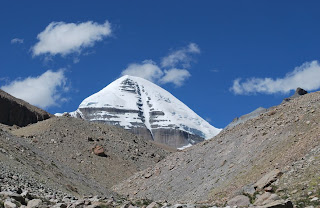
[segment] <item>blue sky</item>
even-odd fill
[[[63,0],[49,1],[24,1],[0,1],[0,23],[2,30],[0,42],[0,87],[18,97],[28,97],[28,101],[44,108],[52,113],[76,110],[83,99],[100,90],[126,72],[147,75],[149,79],[163,87],[216,127],[224,127],[235,118],[260,107],[269,107],[281,103],[282,99],[293,93],[296,87],[301,87],[313,92],[320,88],[320,69],[319,65],[320,27],[319,1],[262,1],[171,1],[95,1]]]

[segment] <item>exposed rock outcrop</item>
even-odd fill
[[[1,90],[0,91],[0,123],[5,124],[10,126],[15,125],[22,127],[27,125],[30,124],[50,118],[52,115],[41,109],[31,105],[28,103],[20,99],[18,99]]]
[[[282,103],[285,102],[287,102],[291,100],[299,97],[308,93],[307,91],[299,87],[298,87],[295,92],[294,95],[293,95],[290,97],[284,99]]]

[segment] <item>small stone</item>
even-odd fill
[[[55,204],[52,208],[67,208],[67,205],[63,203],[59,203]]]
[[[101,202],[96,201],[91,204],[92,205],[87,206],[87,208],[98,208],[106,206],[107,205]]]
[[[280,200],[280,197],[276,194],[271,194],[269,198],[262,203],[265,204],[269,204],[275,201]]]
[[[27,205],[27,208],[35,208],[39,207],[42,203],[42,200],[38,199],[32,199],[34,200],[30,200]]]
[[[154,208],[158,207],[158,204],[155,202],[153,202],[146,207],[147,208]]]
[[[266,201],[271,195],[271,193],[270,192],[266,192],[261,195],[257,196],[256,200],[255,201],[254,205],[262,205],[266,204],[263,202]]]
[[[268,192],[272,192],[273,191],[273,187],[271,186],[264,188],[264,191]]]
[[[293,208],[293,205],[291,201],[278,200],[273,202],[272,202],[269,204],[267,204],[261,207],[262,208]]]
[[[10,201],[5,201],[4,204],[4,208],[16,208],[17,206],[17,205]]]
[[[318,201],[319,198],[317,197],[315,197],[310,200],[311,201]]]
[[[255,190],[253,185],[246,185],[248,186],[244,186],[242,189],[244,194],[254,195],[255,191]]]
[[[296,189],[292,191],[291,194],[294,194],[298,192],[298,189],[297,191]]]
[[[249,203],[250,205],[250,200],[247,196],[241,195],[237,195],[239,196],[236,196],[227,202],[228,205],[232,207],[236,206],[239,207],[248,207]]]

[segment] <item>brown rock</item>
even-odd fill
[[[93,149],[93,153],[96,155],[103,157],[106,157],[107,156],[104,151],[104,148],[100,145],[96,145]]]
[[[273,191],[273,187],[271,186],[267,186],[269,187],[265,187],[264,190],[264,191],[268,192],[272,192]]]
[[[259,180],[254,184],[254,186],[256,190],[261,190],[266,187],[270,185],[275,181],[276,181],[276,179],[282,175],[282,173],[279,169],[275,169],[265,175]]]

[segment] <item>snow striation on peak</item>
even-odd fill
[[[100,91],[83,100],[78,109],[70,114],[75,117],[80,117],[91,121],[104,122],[114,125],[120,126],[126,129],[145,128],[149,131],[153,140],[155,140],[154,132],[158,129],[172,129],[186,132],[190,135],[194,135],[204,139],[209,139],[218,134],[222,130],[212,126],[170,93],[162,88],[153,83],[142,78],[126,75],[116,80]],[[180,147],[196,143],[192,138],[186,143]]]

